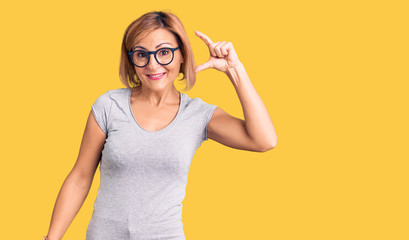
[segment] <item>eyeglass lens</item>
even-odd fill
[[[156,53],[156,57],[157,61],[161,64],[168,64],[172,61],[173,57],[173,52],[169,49],[168,49],[164,48],[166,49],[161,49]],[[138,66],[142,66],[146,65],[149,59],[149,58],[148,54],[144,51],[140,50],[138,50],[134,52],[132,58],[133,58],[133,62]],[[153,60],[152,58],[151,61]]]

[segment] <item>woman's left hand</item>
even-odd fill
[[[205,63],[198,65],[195,69],[196,75],[200,71],[210,68],[214,68],[225,73],[228,68],[232,68],[238,65],[240,62],[231,42],[221,41],[213,43],[213,41],[207,36],[199,31],[195,31],[196,35],[203,40],[208,47],[209,48],[210,56],[209,60]]]

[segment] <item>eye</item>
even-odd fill
[[[168,49],[163,49],[159,51],[159,55],[162,56],[168,55],[170,52],[170,50]]]
[[[139,58],[145,58],[146,57],[146,53],[142,51],[139,51],[135,52],[135,55]]]

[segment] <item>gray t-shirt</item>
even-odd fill
[[[208,124],[217,106],[205,102],[199,98],[192,99],[186,94],[180,92],[180,105],[176,116],[170,124],[157,131],[149,131],[142,128],[137,122],[132,112],[130,103],[131,89],[121,88],[108,91],[100,95],[92,106],[93,113],[100,127],[107,136],[102,153],[100,165],[100,185],[94,205],[94,210],[86,232],[86,240],[155,240],[159,239],[174,240],[185,240],[182,219],[182,201],[184,200],[189,168],[194,154],[203,141],[208,140],[206,133]]]

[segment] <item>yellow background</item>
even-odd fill
[[[154,10],[170,10],[182,20],[193,48],[197,64],[207,61],[209,52],[203,42],[193,34],[196,29],[204,33],[214,41],[231,41],[253,84],[266,105],[277,131],[278,144],[275,149],[262,153],[232,149],[211,140],[201,146],[193,159],[183,206],[183,222],[187,240],[232,239],[282,240],[293,239],[409,239],[408,196],[408,62],[408,6],[402,1],[219,1],[29,1],[2,2],[0,9],[1,31],[0,45],[1,67],[1,168],[0,172],[1,196],[1,239],[40,239],[47,233],[55,200],[63,182],[76,160],[87,116],[95,99],[108,90],[124,87],[120,82],[118,72],[121,41],[126,27],[143,13]],[[196,85],[187,94],[218,106],[234,116],[243,118],[241,106],[233,86],[224,74],[212,68],[199,73]],[[80,211],[65,234],[64,239],[84,239],[99,184],[99,169],[90,192]]]

